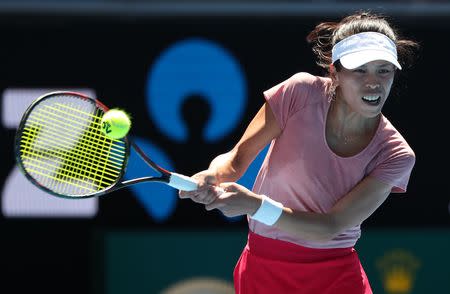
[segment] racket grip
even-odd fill
[[[175,173],[171,173],[170,179],[168,183],[168,185],[179,190],[186,191],[192,191],[197,190],[198,186],[198,182],[193,179],[187,176]]]

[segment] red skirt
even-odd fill
[[[247,245],[243,251],[234,271],[234,282],[236,294],[272,294],[277,293],[322,294],[371,294],[372,292],[369,282],[354,248],[320,249],[303,247],[292,243],[268,238],[250,232]]]

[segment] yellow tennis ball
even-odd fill
[[[130,118],[125,111],[118,109],[111,109],[104,114],[101,121],[101,128],[103,133],[108,137],[112,139],[120,139],[126,136],[129,131],[131,126],[131,122]]]

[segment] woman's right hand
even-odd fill
[[[213,202],[220,194],[220,193],[217,187],[220,183],[219,183],[215,172],[211,170],[204,170],[192,176],[198,183],[198,189],[193,191],[179,191],[179,197],[182,199],[190,199],[195,202],[203,204],[209,204]]]

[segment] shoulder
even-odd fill
[[[399,161],[397,160],[405,161],[406,165],[414,165],[416,156],[414,151],[403,136],[392,124],[386,117],[382,116],[380,124],[381,124],[380,129],[378,136],[379,145],[382,155],[385,160],[394,161]]]
[[[303,100],[304,104],[313,104],[316,102],[323,101],[323,97],[327,95],[328,89],[331,84],[331,79],[310,74],[306,72],[298,72],[285,81],[286,89],[289,89],[293,96],[302,100]]]
[[[305,72],[299,72],[293,75],[287,80],[290,84],[299,86],[316,88],[318,90],[323,89],[321,90],[326,90],[329,85],[331,84],[331,80],[329,78],[313,75],[309,73]]]
[[[291,76],[285,80],[269,89],[263,92],[265,99],[269,104],[275,116],[279,122],[282,129],[290,117],[309,106],[318,105],[321,101],[325,101],[325,97],[327,92],[327,88],[329,81],[325,78],[315,76],[305,72],[300,72]]]

